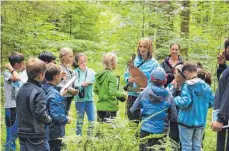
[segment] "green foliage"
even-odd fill
[[[37,56],[41,51],[46,50],[51,51],[58,57],[59,49],[63,47],[69,47],[73,48],[74,52],[85,52],[89,60],[89,66],[97,72],[103,69],[101,61],[102,56],[105,52],[112,51],[116,53],[118,57],[118,66],[115,73],[121,77],[121,90],[124,84],[123,76],[126,66],[126,62],[130,58],[132,53],[137,53],[137,44],[138,40],[144,37],[150,37],[153,41],[155,58],[161,60],[169,54],[169,47],[171,43],[179,43],[182,48],[188,48],[188,56],[181,55],[184,59],[200,61],[206,70],[212,73],[214,82],[213,91],[217,86],[215,75],[216,61],[216,57],[219,52],[223,50],[222,44],[225,37],[229,35],[229,13],[228,9],[229,5],[229,1],[190,1],[190,9],[189,38],[181,38],[181,14],[184,9],[180,1],[54,1],[3,1],[1,8],[2,33],[1,42],[1,51],[2,67],[8,61],[7,59],[12,51],[18,51],[24,54],[26,59],[32,55]],[[133,127],[130,127],[125,119],[116,128],[111,130],[110,125],[99,125],[100,129],[104,128],[103,139],[93,138],[79,138],[72,134],[75,124],[71,125],[69,130],[67,130],[67,136],[71,137],[75,140],[72,144],[71,140],[67,147],[76,146],[77,143],[82,149],[89,146],[96,147],[90,149],[98,150],[102,148],[107,147],[112,150],[127,150],[134,146],[135,151],[140,141],[134,137],[135,133]],[[210,129],[208,123],[206,131],[206,136],[204,142],[204,150],[215,150],[215,134]],[[120,113],[119,117],[124,118],[125,108],[124,104],[120,102]],[[2,134],[1,142],[3,143],[5,138],[3,122],[1,122]],[[112,139],[113,136],[114,144],[110,143],[106,144],[107,141]],[[1,117],[1,121],[4,121],[4,116]],[[3,100],[1,103],[3,109]],[[126,140],[127,144],[123,145]],[[125,125],[126,128],[121,127]],[[81,142],[75,142],[76,140]]]

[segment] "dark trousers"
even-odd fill
[[[52,140],[48,142],[50,147],[50,151],[61,151],[62,141],[63,140],[57,139],[56,140]]]
[[[179,135],[178,124],[175,122],[170,122],[170,129],[169,136],[172,140],[176,142],[176,143],[173,144],[172,147],[174,150],[180,151],[181,150],[180,143]]]
[[[145,141],[140,143],[139,147],[139,151],[157,151],[155,150],[160,151],[165,151],[165,148],[161,148],[158,150],[157,148],[156,150],[150,147],[153,147],[154,145],[158,145],[162,144],[159,142],[162,141],[167,137],[165,136],[158,138],[150,138]],[[153,135],[149,133],[144,131],[141,131],[140,134],[140,138],[143,138],[149,135]]]
[[[223,129],[222,131],[217,133],[217,151],[224,151],[229,151],[229,129]],[[226,150],[225,149],[225,141],[226,143]],[[226,136],[227,134],[227,138]]]
[[[109,111],[97,111],[97,121],[100,122],[109,122],[109,119],[114,119],[116,116],[117,111],[111,111],[113,112]]]
[[[65,97],[65,102],[66,110],[65,108],[66,114],[67,115],[69,115],[69,111],[71,106],[71,104],[73,97]]]
[[[134,121],[135,123],[139,124],[140,120],[140,108],[137,109],[133,115],[130,111],[131,106],[132,107],[134,103],[137,98],[136,96],[128,96],[128,98],[126,104],[126,113],[128,117],[128,118],[130,121]]]
[[[20,146],[20,151],[50,151],[50,148],[48,142],[46,138],[19,138]]]

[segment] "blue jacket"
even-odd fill
[[[181,95],[174,98],[174,100],[176,104],[179,108],[178,120],[178,124],[183,125],[189,127],[203,127],[205,126],[208,109],[209,108],[213,106],[214,98],[213,93],[209,85],[207,84],[202,80],[198,78],[193,78],[195,79],[187,80],[182,86],[182,88]]]
[[[140,66],[139,69],[140,70],[144,73],[148,80],[148,85],[150,81],[150,75],[152,70],[157,69],[155,68],[160,67],[160,65],[157,60],[156,61],[153,57],[152,59],[148,59],[145,63]],[[134,61],[134,66],[137,67],[144,61],[141,57],[137,56]],[[126,83],[128,83],[128,79],[130,76],[128,69],[127,69],[125,73],[124,74],[124,79]],[[133,96],[138,96],[138,93],[134,92],[128,92],[128,95]],[[133,85],[134,88],[137,87],[135,83]]]
[[[68,120],[65,111],[65,106],[64,99],[60,94],[55,88],[55,86],[47,83],[41,86],[44,89],[46,97],[47,97],[47,103],[46,103],[48,111],[53,120],[51,124],[47,126],[46,131],[48,141],[49,140],[53,140],[64,136],[64,125],[68,123]]]
[[[142,117],[142,123],[141,130],[153,134],[162,134],[167,132],[169,120],[173,122],[177,122],[177,113],[176,109],[175,104],[172,100],[173,98],[165,88],[161,87],[154,86],[153,84],[150,84],[138,97],[131,108],[130,109],[131,113],[134,113],[135,111],[138,107],[140,105]]]
[[[74,70],[75,74],[79,77],[75,80],[74,84],[74,88],[79,89],[80,91],[84,88],[85,92],[85,97],[83,98],[81,98],[77,95],[74,96],[74,100],[77,102],[82,102],[91,101],[95,100],[92,98],[94,97],[93,90],[93,85],[95,81],[95,71],[89,68],[85,69],[87,70],[85,71],[80,70],[78,67]],[[81,86],[81,85],[83,82],[87,82],[91,83],[90,85],[86,86],[85,87]]]

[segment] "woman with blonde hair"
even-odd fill
[[[134,66],[138,68],[139,70],[143,72],[146,77],[147,77],[148,83],[150,82],[150,77],[151,71],[155,69],[160,66],[157,60],[156,60],[152,57],[153,51],[153,47],[152,42],[150,39],[146,38],[147,39],[143,39],[139,40],[137,48],[137,55],[135,59],[134,60]],[[128,91],[128,97],[126,105],[126,109],[127,115],[129,120],[132,120],[136,122],[137,123],[139,123],[140,117],[140,109],[137,109],[134,114],[136,115],[133,115],[130,111],[130,109],[132,106],[137,97],[140,94],[134,91]],[[136,83],[135,78],[131,77],[130,73],[128,68],[124,74],[124,79],[127,85],[132,85],[133,88],[135,88],[137,87]],[[133,90],[135,89],[131,89]]]

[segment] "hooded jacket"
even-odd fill
[[[47,101],[46,103],[49,115],[52,117],[52,122],[51,124],[47,126],[46,131],[47,138],[50,142],[50,140],[54,140],[60,137],[63,137],[65,133],[64,131],[65,131],[64,127],[60,125],[64,125],[68,123],[68,120],[65,111],[65,106],[64,99],[60,94],[55,88],[55,86],[47,83],[41,86],[44,89],[46,97],[47,97]]]
[[[169,60],[169,58],[172,56],[168,56],[168,58],[167,56],[161,64],[160,63],[161,66],[166,72],[168,76],[167,78],[167,82],[165,86],[166,88],[167,86],[167,85],[171,83],[173,81],[174,77],[174,68],[170,65]],[[183,62],[180,56],[179,55],[178,60],[179,60],[177,64],[174,66],[181,64],[183,64]]]
[[[118,111],[118,101],[116,97],[125,97],[125,93],[118,91],[117,83],[117,79],[115,75],[112,71],[113,70],[104,70],[103,72],[96,74],[96,80],[95,84],[94,91],[98,96],[98,100],[96,104],[97,111]]]
[[[154,59],[154,58],[146,60],[144,63],[144,60],[139,56],[137,56],[134,61],[134,66],[137,67],[140,65],[142,65],[139,68],[139,70],[141,70],[147,78],[148,80],[148,84],[150,81],[150,77],[151,71],[152,71],[158,67],[160,67],[160,65],[157,60]],[[128,84],[128,80],[131,75],[129,73],[128,68],[124,74],[124,79],[126,83],[127,84]],[[134,92],[128,92],[128,95],[133,96],[138,96],[138,93]],[[133,86],[133,88],[136,88],[137,87],[136,83],[134,83]]]
[[[174,100],[176,104],[179,108],[178,119],[178,124],[188,127],[194,127],[192,128],[199,127],[204,127],[206,123],[206,120],[208,109],[209,108],[213,106],[213,102],[214,98],[213,93],[209,85],[199,78],[193,78],[195,79],[187,80],[182,86],[182,88],[181,95],[174,98]]]
[[[134,113],[136,109],[140,106],[141,110],[142,118],[142,123],[141,130],[153,134],[162,134],[167,132],[169,121],[173,122],[177,122],[177,113],[176,109],[175,104],[172,100],[173,98],[165,88],[161,87],[154,86],[153,84],[150,84],[138,97],[131,108],[130,109],[131,113]]]

